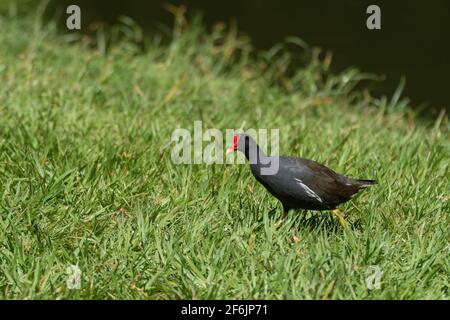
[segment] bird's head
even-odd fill
[[[249,149],[254,149],[251,147],[257,147],[256,143],[255,142],[252,137],[247,134],[237,134],[233,136],[233,142],[231,146],[226,150],[226,155],[235,151],[239,151],[245,154],[246,155],[248,155],[249,151]]]
[[[272,175],[278,173],[279,164],[278,157],[267,157],[263,151],[259,147],[253,137],[247,134],[243,133],[244,134],[237,134],[233,136],[233,143],[226,151],[226,155],[235,151],[239,151],[243,153],[251,165],[255,165],[260,168],[262,175]]]

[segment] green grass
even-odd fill
[[[352,90],[359,80],[370,77],[351,68],[341,74],[329,73],[329,60],[306,46],[303,52],[304,66],[287,77],[285,72],[290,56],[284,51],[272,50],[252,57],[248,42],[218,27],[208,34],[195,21],[165,46],[149,41],[143,53],[134,40],[137,32],[130,24],[99,33],[95,39],[55,30],[55,24],[42,24],[37,17],[2,15],[0,25],[0,299],[93,299],[224,299],[449,299],[449,238],[450,187],[448,165],[450,142],[448,119],[440,117],[433,123],[418,119],[399,90],[393,98],[373,98],[366,90]],[[344,230],[327,212],[292,212],[284,223],[280,223],[282,207],[254,180],[247,165],[174,165],[171,160],[170,134],[177,128],[192,129],[194,120],[202,120],[205,128],[280,128],[280,153],[315,159],[348,176],[377,179],[380,183],[343,206],[350,227]],[[77,264],[82,271],[82,290],[68,290],[66,267]],[[366,285],[367,269],[374,264],[382,270],[381,289],[369,290]],[[119,40],[109,41],[114,33]]]

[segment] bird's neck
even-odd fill
[[[279,157],[273,156],[269,157],[257,146],[253,156],[252,157],[252,152],[246,153],[246,156],[249,161],[250,167],[252,172],[256,179],[262,183],[268,179],[269,178],[264,176],[272,176],[277,174],[279,169]]]
[[[245,156],[250,163],[251,164],[257,164],[262,165],[260,164],[266,163],[264,161],[267,157],[263,150],[255,143],[252,143],[245,151]]]

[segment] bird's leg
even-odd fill
[[[283,215],[281,219],[276,223],[275,227],[278,228],[282,223],[286,221],[288,213],[290,209],[291,208],[288,208],[283,205]]]
[[[290,208],[283,205],[283,220],[286,220],[287,217],[289,212]]]
[[[346,223],[343,215],[339,209],[337,208],[332,210],[331,209],[331,213],[337,216],[339,220],[339,222],[341,225],[341,226],[345,228],[346,227]]]

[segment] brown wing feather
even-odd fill
[[[308,168],[308,172],[303,172],[301,178],[303,182],[321,197],[324,201],[330,205],[335,206],[350,199],[354,194],[358,192],[358,187],[352,184],[352,179],[341,175],[323,165],[312,160],[297,158],[296,162]]]

